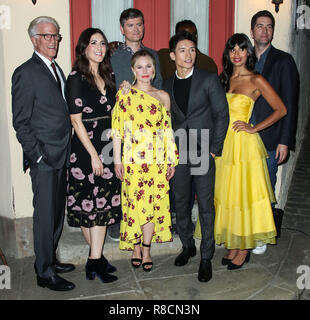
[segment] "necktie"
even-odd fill
[[[56,67],[53,61],[51,64],[51,66],[53,70],[57,80],[56,80],[58,85],[61,92],[62,94],[62,90],[61,83],[60,79],[56,70]]]

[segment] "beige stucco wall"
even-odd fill
[[[38,16],[47,15],[54,17],[60,25],[61,29],[60,31],[63,36],[57,60],[63,69],[66,75],[70,72],[71,63],[70,58],[70,38],[69,15],[69,0],[38,0],[36,5],[33,5],[31,0],[0,0],[0,8],[9,8],[10,14],[10,26],[6,25],[1,25],[0,34],[0,101],[1,105],[0,112],[0,141],[1,145],[0,166],[0,216],[12,218],[19,218],[32,216],[32,195],[30,178],[28,173],[24,174],[22,168],[22,154],[21,147],[16,138],[14,129],[12,128],[11,99],[11,77],[15,68],[31,57],[33,50],[32,45],[27,33],[28,26],[31,20]]]

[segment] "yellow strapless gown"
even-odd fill
[[[266,160],[268,156],[263,143],[258,133],[252,134],[243,131],[237,132],[232,129],[233,122],[237,120],[248,122],[252,113],[254,102],[250,97],[242,94],[227,93],[226,96],[229,104],[230,122],[223,148],[222,156],[216,158],[215,198],[215,225],[214,230],[215,242],[219,245],[223,244],[227,249],[247,249],[254,248],[258,245],[270,243],[275,244],[276,229],[274,223],[272,210],[270,202],[276,202],[270,181]],[[201,238],[200,224],[198,219],[194,236]]]

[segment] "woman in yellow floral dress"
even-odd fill
[[[112,115],[112,131],[115,169],[116,175],[122,182],[122,194],[121,198],[123,214],[120,229],[120,250],[133,250],[131,262],[135,269],[141,265],[145,271],[150,271],[152,267],[152,261],[150,255],[150,243],[172,241],[171,230],[171,222],[169,198],[169,181],[173,176],[175,171],[174,167],[177,163],[177,150],[174,141],[169,113],[170,107],[170,98],[166,92],[152,87],[151,82],[155,74],[155,59],[147,50],[140,50],[133,55],[131,64],[135,79],[133,86],[128,94],[123,94],[122,91],[118,91]],[[123,150],[121,159],[121,145],[123,145]]]

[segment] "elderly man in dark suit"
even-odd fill
[[[257,12],[252,18],[251,23],[251,35],[254,40],[255,53],[258,60],[255,67],[256,71],[263,75],[280,97],[286,106],[287,112],[286,116],[271,126],[261,131],[260,135],[266,147],[269,156],[267,163],[271,182],[274,190],[276,183],[276,177],[278,165],[284,162],[288,156],[289,150],[294,148],[298,101],[298,94],[299,78],[297,68],[293,58],[290,54],[275,48],[271,44],[274,32],[275,20],[272,14],[266,10]],[[253,111],[252,122],[258,123],[270,115],[273,111],[266,100],[261,96],[256,102]],[[263,254],[266,249],[266,245],[258,247],[251,251],[256,254]],[[280,214],[279,209],[273,208],[275,218]],[[279,236],[279,226],[277,229]]]
[[[37,276],[37,284],[42,287],[46,287],[52,290],[61,291],[66,291],[74,289],[74,284],[58,276],[57,273],[65,273],[74,269],[73,265],[60,263],[56,258],[57,245],[62,232],[64,220],[66,187],[66,165],[69,164],[71,128],[68,108],[64,96],[65,77],[61,69],[55,61],[61,37],[59,33],[59,25],[53,18],[43,16],[35,19],[29,24],[28,32],[35,51],[30,59],[16,69],[12,78],[12,100],[13,124],[18,140],[22,146],[24,154],[24,171],[29,165],[32,182],[34,214],[33,219],[34,249],[36,258],[35,269]]]
[[[176,65],[176,71],[174,75],[164,82],[164,89],[170,94],[171,102],[171,114],[173,130],[175,131],[176,139],[180,155],[180,161],[171,184],[175,199],[176,211],[176,222],[178,231],[183,247],[182,251],[175,260],[175,266],[182,266],[188,263],[189,258],[195,256],[196,250],[192,227],[190,201],[191,197],[192,179],[196,188],[202,234],[200,250],[201,258],[198,275],[198,281],[207,282],[212,278],[212,269],[211,260],[213,256],[215,247],[214,240],[214,192],[215,164],[214,157],[221,155],[224,140],[229,122],[228,106],[225,94],[218,78],[217,74],[194,68],[196,56],[196,38],[188,32],[181,32],[172,37],[169,42],[170,56]]]

